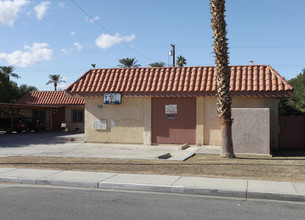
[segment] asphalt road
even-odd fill
[[[114,219],[118,220],[123,219],[176,219],[258,219],[304,219],[305,213],[305,203],[282,202],[259,200],[245,200],[197,196],[192,196],[169,194],[123,191],[110,191],[74,188],[30,186],[5,184],[0,184],[0,219],[87,219]]]

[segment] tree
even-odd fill
[[[23,84],[18,87],[17,83],[9,79],[12,77],[16,78],[20,78],[19,74],[14,73],[15,68],[12,66],[0,66],[0,102],[7,103],[13,103],[15,102],[24,95],[29,92],[37,90],[37,88],[32,86],[28,86],[24,84]],[[0,109],[0,117],[6,116],[6,117],[11,115],[11,109],[1,108]],[[21,110],[19,109],[15,109],[14,111],[14,115],[20,114]]]
[[[186,59],[180,55],[181,56],[177,57],[177,59],[176,64],[181,67],[187,64]]]
[[[167,65],[163,62],[155,62],[150,64],[149,65],[149,66],[154,67],[164,67]]]
[[[16,98],[18,95],[18,84],[10,80],[10,78],[11,76],[15,78],[20,78],[19,74],[13,73],[15,69],[13,66],[0,66],[0,102],[9,103],[15,102],[17,98]]]
[[[57,85],[61,83],[66,83],[66,81],[64,81],[60,75],[61,74],[53,74],[55,75],[50,74],[49,77],[50,80],[46,83],[46,85],[51,84],[55,85],[54,86],[54,90],[57,91]]]
[[[22,97],[26,94],[33,91],[37,91],[38,89],[34,86],[29,86],[25,84],[23,84],[19,86],[18,91],[18,97],[17,95],[16,100],[20,99]]]
[[[136,58],[127,58],[129,57],[121,59],[119,61],[120,64],[118,65],[119,67],[128,68],[136,67],[140,67],[142,65],[137,64],[138,60],[137,62]]]
[[[295,108],[301,112],[305,113],[305,69],[302,70],[302,71],[297,77],[290,80],[289,79],[289,84],[293,87],[294,87],[293,95],[291,98],[291,103]]]
[[[282,115],[305,115],[305,69],[303,69],[301,73],[296,77],[291,79],[288,81],[290,85],[294,88],[293,95],[291,98],[283,98],[279,99],[279,114]]]
[[[14,73],[15,69],[15,67],[13,66],[2,66],[1,65],[0,70],[3,74],[7,76],[7,77],[9,81],[11,76],[12,77],[19,79],[17,78],[21,78],[18,74]]]
[[[21,77],[18,74],[14,73],[15,68],[12,66],[0,66],[0,102],[9,103],[13,103],[27,93],[31,91],[36,91],[37,89],[36,87],[30,86],[23,84],[18,87],[17,83],[10,80],[11,77],[17,78],[17,79]]]
[[[226,34],[227,34],[226,28],[225,13],[225,0],[210,0],[210,6],[212,17],[211,21],[211,25],[214,35],[214,40],[213,47],[214,45],[215,62],[216,66],[215,69],[217,76],[217,111],[219,115],[221,128],[222,140],[222,151],[221,156],[228,158],[235,158],[233,147],[232,134],[232,124],[233,120],[231,117],[231,108],[232,100],[230,94],[230,72],[228,50],[228,46]]]

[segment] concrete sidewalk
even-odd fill
[[[10,183],[33,184],[48,185],[81,187],[107,189],[143,191],[173,193],[192,194],[214,196],[234,197],[247,199],[248,198],[305,202],[305,183],[279,182],[251,180],[228,179],[199,177],[177,176],[155,175],[125,174],[119,173],[90,172],[55,170],[21,169],[12,168],[0,168],[0,183]]]

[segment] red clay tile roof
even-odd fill
[[[84,99],[76,98],[68,96],[67,95],[65,91],[34,91],[28,93],[18,100],[17,99],[16,104],[38,105],[43,106],[67,106],[84,105]]]
[[[133,68],[92,69],[88,71],[75,82],[69,86],[66,90],[70,95],[83,97],[100,96],[105,92],[120,92],[125,96],[216,96],[216,74],[213,67],[209,66],[199,66],[197,67],[155,67]],[[245,66],[231,66],[231,73],[230,90],[232,96],[252,96],[275,97],[291,97],[293,89],[291,85],[272,68],[268,65],[249,65]]]

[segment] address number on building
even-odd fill
[[[169,105],[165,105],[165,114],[177,114],[177,104],[171,104]]]

